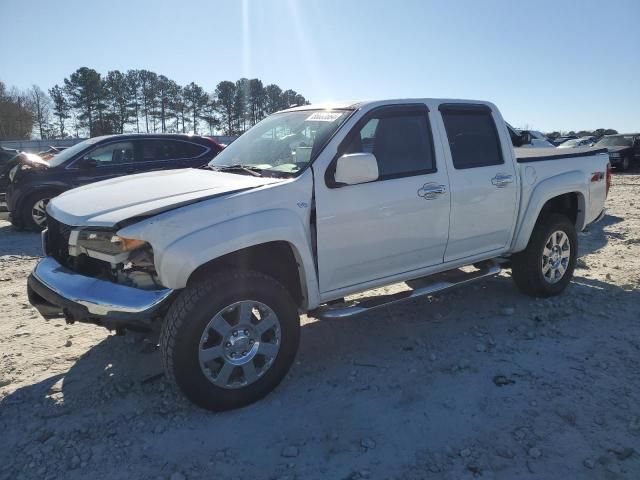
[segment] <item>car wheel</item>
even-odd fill
[[[526,249],[512,256],[512,276],[518,288],[527,295],[538,297],[546,297],[560,294],[568,285],[572,277],[577,257],[578,246],[575,226],[566,216],[558,214],[552,214],[539,220],[534,229]]]
[[[225,270],[206,278],[201,278],[185,288],[168,311],[161,329],[160,343],[163,365],[168,378],[195,404],[208,410],[219,411],[246,406],[264,397],[280,383],[293,363],[299,345],[300,325],[297,307],[287,290],[276,280],[259,272],[232,270]]]
[[[627,171],[630,167],[630,158],[625,156],[625,157],[622,158],[620,166],[622,171]]]
[[[46,226],[46,207],[50,200],[57,195],[57,192],[51,191],[39,191],[28,196],[23,203],[20,221],[20,225],[27,230],[38,231],[42,231]]]

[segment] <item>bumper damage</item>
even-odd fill
[[[45,257],[38,264],[28,279],[28,295],[30,303],[47,319],[64,317],[68,322],[78,321],[97,324],[110,329],[116,329],[128,327],[141,328],[150,328],[154,318],[162,313],[166,307],[173,292],[171,289],[145,290],[118,284],[82,275],[64,267],[52,257]]]

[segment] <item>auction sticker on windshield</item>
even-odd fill
[[[305,121],[333,122],[339,118],[342,114],[342,112],[315,112],[309,116]]]

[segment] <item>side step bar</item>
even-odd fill
[[[326,320],[346,318],[364,313],[382,307],[428,295],[499,274],[502,270],[499,265],[491,261],[476,265],[478,270],[471,272],[465,272],[459,269],[450,270],[442,273],[405,282],[411,289],[394,294],[374,296],[363,299],[357,299],[350,303],[341,305],[329,304],[324,305],[307,314],[312,317]]]

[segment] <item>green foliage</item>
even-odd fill
[[[57,121],[58,132],[55,133],[59,138],[63,138],[66,136],[65,131],[65,121],[70,118],[70,112],[71,108],[64,91],[58,84],[48,90],[53,104],[53,111]]]
[[[12,89],[12,95],[8,94],[4,85],[0,81],[0,135],[4,138],[29,138],[35,124],[41,138],[67,136],[70,130],[91,136],[131,132],[192,132],[197,134],[206,130],[211,134],[222,131],[226,134],[240,134],[268,115],[291,105],[308,103],[303,96],[292,90],[284,91],[275,84],[264,86],[260,79],[241,78],[235,82],[225,81],[219,82],[213,93],[208,94],[204,88],[194,82],[182,87],[167,77],[147,70],[110,71],[104,76],[89,67],[81,67],[64,80],[62,86],[56,85],[48,90],[48,95],[35,85],[25,95]]]
[[[21,139],[29,139],[35,122],[35,116],[32,105],[29,100],[27,94],[16,89],[7,90],[4,83],[0,82],[0,140]]]
[[[574,135],[578,137],[592,136],[599,137],[597,138],[607,135],[617,134],[618,132],[613,129],[609,129],[599,128],[592,131],[586,130],[563,132],[555,131],[545,134],[548,138],[553,140],[559,137],[566,135]]]

